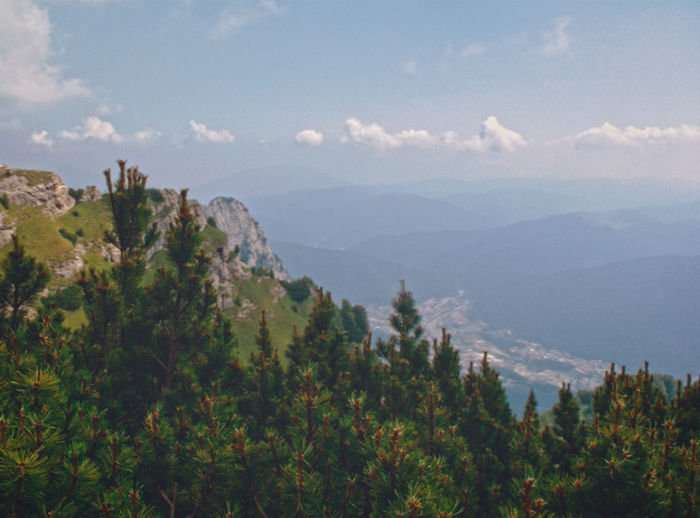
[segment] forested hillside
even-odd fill
[[[373,341],[362,308],[344,302],[339,308],[328,294],[305,279],[285,284],[290,299],[312,297],[308,320],[291,330],[286,344],[271,338],[268,312],[256,311],[257,331],[248,339],[222,310],[210,273],[219,250],[204,246],[207,228],[198,222],[185,190],[180,194],[175,214],[164,229],[153,226],[145,175],[122,164],[118,179],[107,173],[108,240],[115,248],[115,261],[98,268],[85,264],[73,285],[84,321],[69,328],[55,297],[38,298],[51,279],[48,267],[30,254],[15,234],[2,261],[0,297],[0,515],[12,517],[152,517],[313,516],[362,517],[553,516],[699,516],[700,379],[687,378],[668,399],[645,366],[633,374],[612,365],[591,397],[592,421],[581,420],[579,404],[569,386],[563,384],[547,425],[540,416],[532,391],[519,421],[515,418],[498,375],[485,352],[481,363],[463,371],[449,332],[432,341],[425,336],[413,296],[402,284],[392,304],[390,337]],[[161,238],[163,245],[156,267],[148,268],[149,252]]]

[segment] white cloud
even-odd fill
[[[93,139],[106,142],[109,141],[120,143],[125,139],[118,133],[110,122],[104,121],[97,117],[93,116],[82,120],[81,124],[77,125],[73,130],[64,130],[59,133],[59,137],[70,140],[80,140]]]
[[[67,97],[86,95],[90,92],[80,79],[63,79],[59,67],[49,64],[51,53],[51,25],[47,10],[40,8],[33,0],[1,0],[0,5],[0,76],[0,97],[10,97],[26,103],[47,103],[59,101]]]
[[[554,27],[543,35],[543,44],[540,51],[544,54],[552,56],[566,53],[570,49],[571,39],[567,31],[567,29],[571,21],[569,18],[560,18],[554,21]]]
[[[419,75],[419,74],[416,61],[411,60],[411,61],[406,62],[402,67],[402,73],[409,75],[415,76]]]
[[[83,119],[80,124],[76,126],[71,130],[63,130],[57,136],[62,139],[78,141],[93,139],[105,142],[112,141],[110,142],[120,143],[126,140],[134,142],[144,143],[163,136],[163,133],[151,128],[145,128],[127,136],[123,136],[117,132],[112,124],[94,116]],[[51,148],[54,143],[47,130],[33,132],[30,138],[31,142]]]
[[[222,38],[226,37],[233,33],[237,32],[244,27],[258,22],[270,16],[278,16],[284,13],[284,9],[279,6],[274,0],[258,0],[256,1],[238,2],[235,7],[228,7],[222,11],[217,22],[213,28],[212,33],[215,37]]]
[[[352,140],[359,143],[371,145],[380,149],[395,149],[405,146],[411,146],[426,149],[445,148],[455,150],[468,150],[478,152],[497,151],[512,152],[526,145],[525,139],[518,133],[503,127],[495,116],[490,116],[482,125],[480,134],[467,138],[463,138],[453,131],[448,131],[440,136],[435,136],[424,130],[409,129],[393,134],[389,133],[381,126],[375,123],[371,124],[364,124],[355,118],[347,119],[346,124],[347,135],[345,140]]]
[[[443,139],[447,147],[454,149],[460,150],[464,149],[478,152],[495,151],[513,152],[518,149],[526,146],[526,141],[520,134],[501,125],[496,116],[489,116],[482,124],[481,129],[479,134],[467,139],[461,139],[453,132],[448,132],[443,135]]]
[[[375,123],[366,125],[354,118],[351,118],[346,121],[346,127],[350,138],[356,142],[371,145],[381,149],[389,149],[401,147],[402,144],[397,137],[386,132],[384,128]]]
[[[41,130],[43,131],[33,132],[30,138],[31,142],[36,143],[34,144],[42,145],[49,148],[53,148],[53,140],[51,139],[47,130]]]
[[[642,128],[638,128],[633,126],[628,126],[623,129],[615,126],[608,122],[606,122],[598,127],[588,129],[576,135],[573,139],[580,142],[610,142],[616,144],[631,146],[640,144],[646,142],[655,142],[677,140],[689,140],[700,139],[700,127],[689,125],[683,125],[676,127],[671,127],[663,128],[656,126],[650,126]]]
[[[191,119],[189,125],[195,134],[197,141],[204,142],[208,141],[221,143],[222,142],[232,142],[235,140],[235,136],[225,129],[219,130],[214,130],[207,128],[203,123],[198,123]]]
[[[295,138],[296,142],[314,147],[317,147],[321,145],[323,141],[323,134],[312,129],[308,129],[298,132]]]

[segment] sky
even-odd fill
[[[290,176],[307,169],[350,183],[391,183],[442,177],[473,179],[512,177],[581,178],[657,178],[700,182],[700,1],[525,1],[497,2],[455,1],[117,0],[0,0],[0,164],[55,170],[73,187],[102,182],[101,171],[123,158],[147,172],[151,185],[177,187],[194,186],[265,167]]]

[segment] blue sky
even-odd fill
[[[349,182],[396,182],[443,176],[467,179],[497,177],[653,177],[700,181],[700,3],[693,1],[659,2],[484,2],[215,0],[0,0],[0,162],[23,167],[41,167],[58,171],[70,184],[101,183],[99,172],[121,157],[141,166],[156,186],[196,185],[245,170],[268,167],[294,171],[307,167]]]

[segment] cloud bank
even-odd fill
[[[632,126],[628,126],[623,129],[615,126],[608,122],[604,122],[601,126],[588,129],[578,134],[574,137],[574,141],[591,143],[600,142],[605,142],[628,146],[638,145],[647,142],[656,142],[680,140],[689,140],[700,139],[700,127],[686,124],[676,127],[671,127],[663,128],[656,126],[649,126],[642,128]]]
[[[162,136],[164,134],[151,128],[145,128],[132,134],[124,136],[117,131],[112,123],[101,119],[95,115],[84,119],[71,130],[64,130],[58,133],[57,137],[63,140],[74,141],[79,141],[94,140],[102,142],[110,142],[118,144],[129,142],[145,143]],[[42,130],[33,132],[30,137],[30,141],[35,144],[41,145],[52,149],[54,142],[47,130]]]
[[[429,149],[437,149],[441,148],[460,151],[467,150],[475,152],[513,152],[527,145],[526,141],[520,134],[501,125],[495,116],[490,116],[482,124],[480,134],[467,138],[461,137],[453,131],[448,131],[439,136],[433,135],[425,130],[408,129],[394,134],[389,133],[381,126],[375,123],[369,124],[364,124],[356,118],[351,118],[346,121],[346,140],[351,140],[358,143],[370,145],[379,149],[395,149],[407,146]]]

